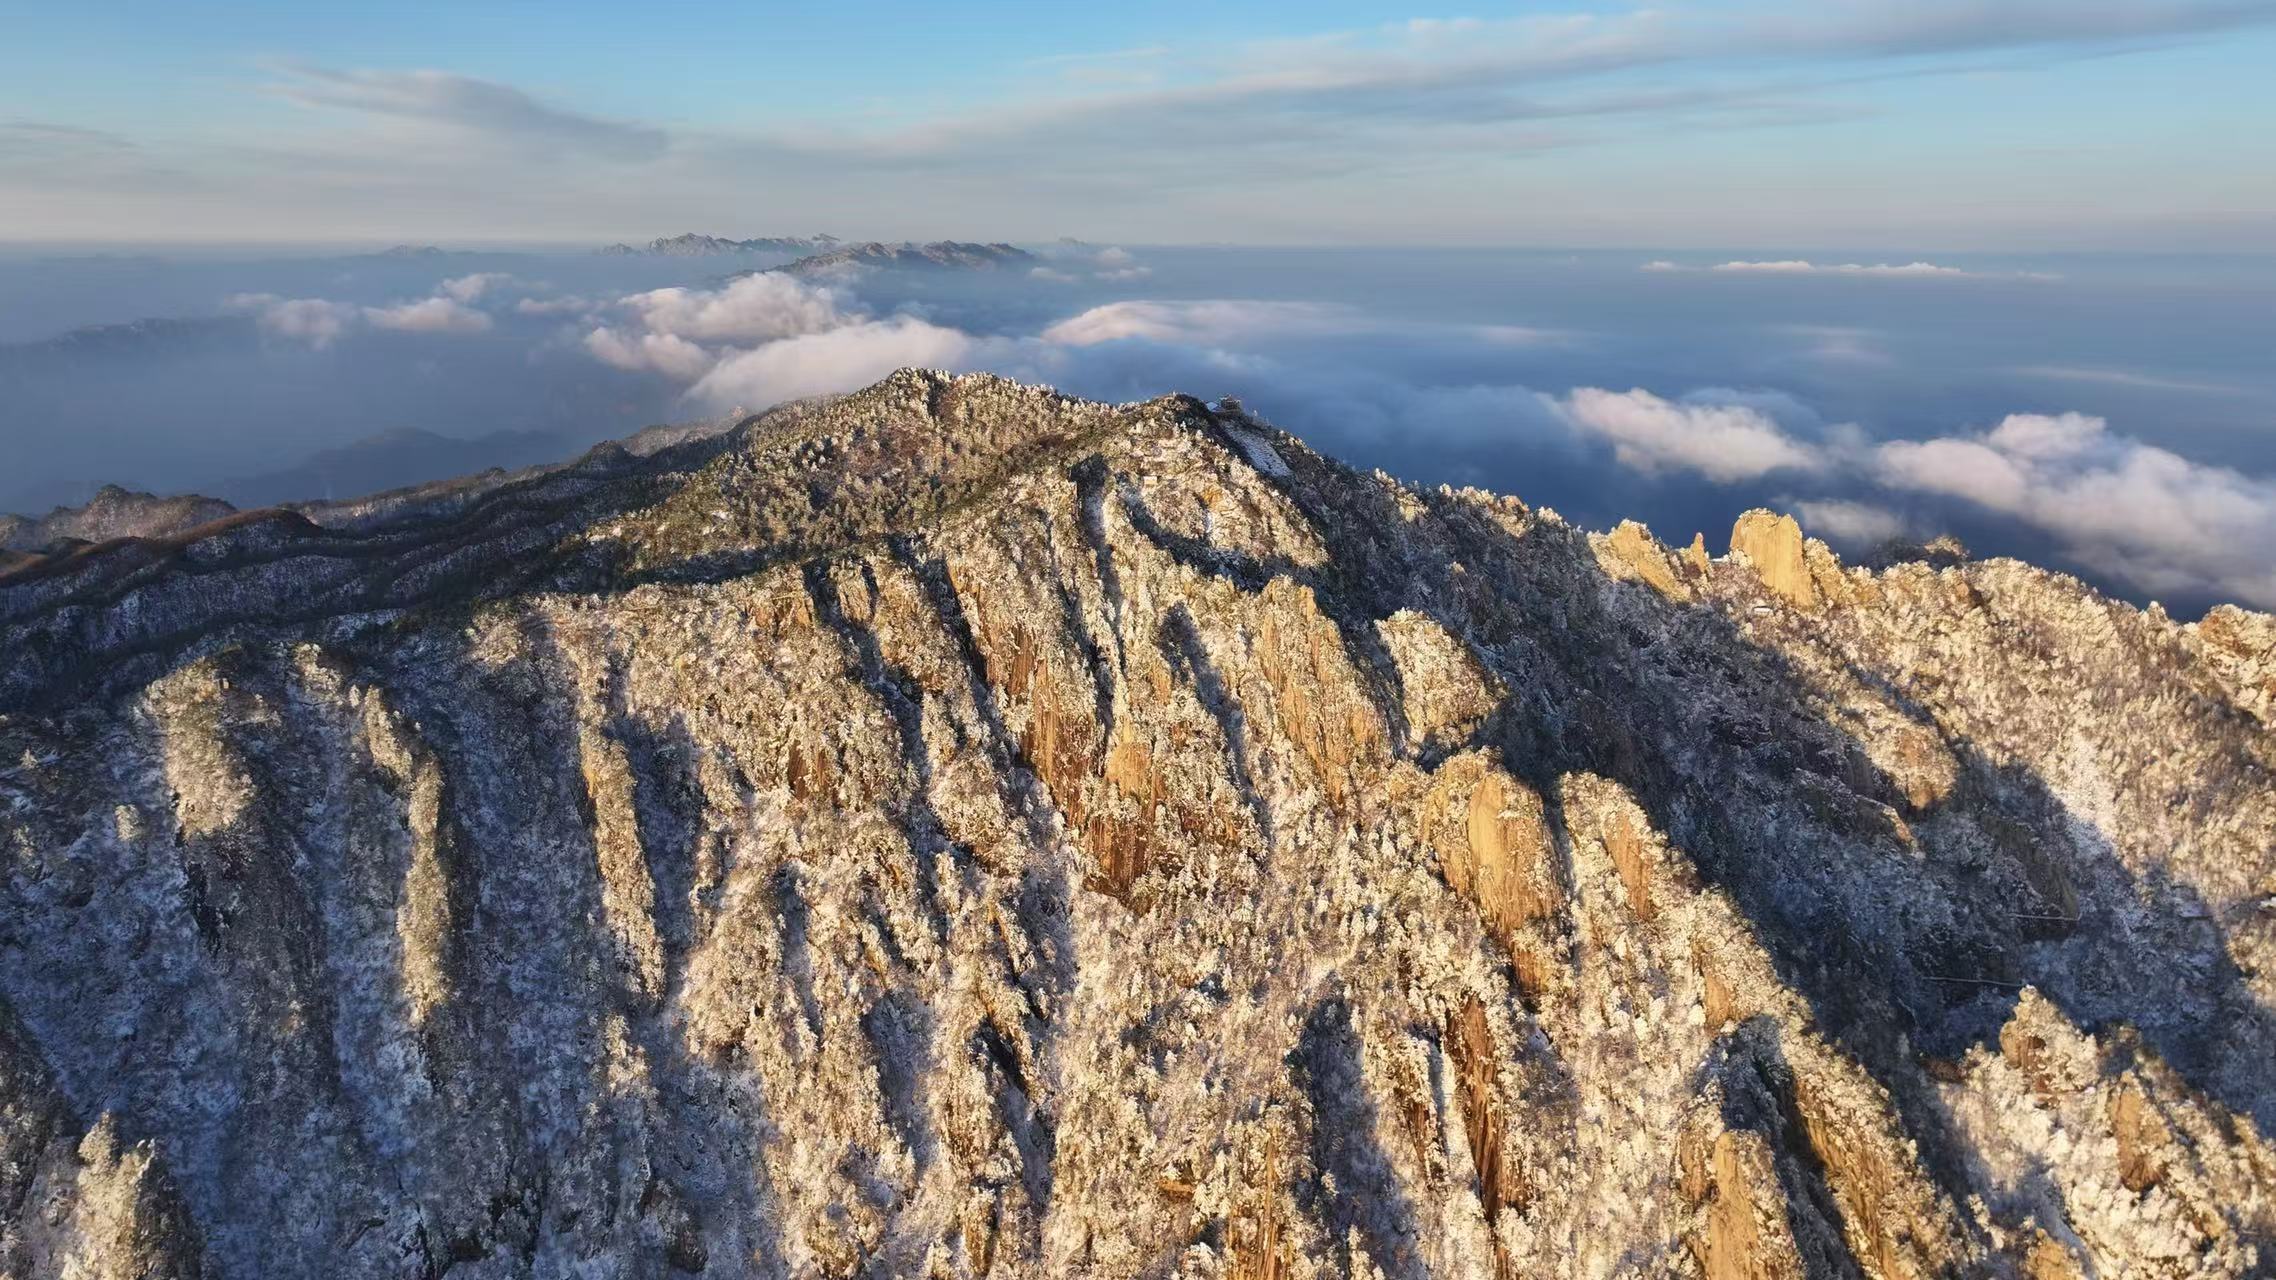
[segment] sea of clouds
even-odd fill
[[[1831,314],[1824,322],[1765,317],[1753,326],[1776,352],[1710,377],[1712,354],[1640,319],[1633,334],[1605,322],[1638,304],[1571,295],[1510,306],[1444,289],[1395,305],[1287,282],[1314,275],[1155,269],[1164,255],[1084,246],[1058,249],[1032,269],[972,278],[852,271],[817,280],[761,269],[627,289],[563,261],[411,276],[399,271],[362,293],[262,290],[225,294],[218,313],[249,320],[271,368],[316,360],[366,385],[382,407],[397,383],[428,388],[420,428],[458,437],[543,424],[545,415],[484,419],[473,379],[520,386],[530,402],[569,405],[563,448],[660,420],[726,415],[861,386],[904,366],[993,371],[1105,399],[1232,394],[1328,452],[1425,482],[1474,483],[1519,494],[1593,524],[1638,515],[1677,540],[1762,502],[1796,512],[1811,532],[1850,552],[1959,529],[1979,551],[2052,559],[2122,593],[2194,604],[2227,598],[2276,607],[2276,483],[2266,472],[2199,457],[2095,409],[2108,392],[2204,399],[2239,388],[2046,359],[2013,375],[2032,400],[2001,405],[1988,390],[1957,411],[1892,398],[1901,413],[1859,413],[1854,387],[1926,373],[1913,369],[1887,328],[1847,322],[1912,307],[1970,306],[1923,295],[1993,289],[2017,307],[2065,286],[2060,272],[1912,261],[1895,266],[1774,259],[1626,263],[1627,288],[1684,287],[1694,307],[1760,308],[1759,295],[1719,298],[1714,290],[1848,290],[1843,308],[1788,293],[1784,315]],[[0,423],[9,434],[36,433],[37,423]],[[1588,279],[1616,287],[1612,267]]]

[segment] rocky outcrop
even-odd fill
[[[43,517],[0,516],[0,549],[41,554],[62,545],[100,542],[116,538],[164,536],[227,516],[235,510],[228,502],[192,495],[160,497],[111,485],[103,488],[83,506],[56,508]]]
[[[1796,607],[1808,610],[1817,604],[1818,594],[1804,551],[1803,533],[1793,517],[1757,509],[1741,514],[1733,529],[1728,547],[1733,557],[1750,566],[1769,590]]]
[[[2241,707],[2265,725],[2276,726],[2276,618],[2225,605],[2213,609],[2194,627],[2198,651]]]
[[[1601,541],[1601,558],[1608,572],[1615,576],[1640,581],[1666,596],[1679,597],[1685,594],[1679,575],[1678,563],[1696,573],[1704,573],[1704,568],[1698,561],[1674,561],[1644,525],[1631,521],[1624,521]]]
[[[0,1001],[0,1273],[9,1276],[66,1276],[100,1280],[190,1279],[203,1274],[199,1237],[159,1167],[150,1143],[122,1143],[115,1117],[105,1114],[82,1127],[9,1008]]]
[[[119,548],[0,588],[0,1257],[15,1274],[1056,1276],[2253,1275],[2273,1256],[2276,822],[2268,729],[2251,700],[2263,618],[2239,613],[2185,628],[2014,562],[1846,568],[1787,521],[1748,517],[1726,562],[1666,550],[1638,526],[1595,539],[1505,496],[1408,488],[1348,470],[1250,418],[1184,398],[1099,406],[993,378],[914,373],[642,455],[621,452],[499,486],[435,518],[362,529],[234,527],[154,553]]]

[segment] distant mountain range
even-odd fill
[[[202,355],[250,341],[256,334],[255,320],[248,316],[209,316],[205,317],[147,318],[127,322],[84,326],[49,338],[0,344],[0,373],[30,371],[53,366],[58,361],[136,358],[158,355]]]
[[[1037,262],[1035,255],[1009,244],[942,241],[923,244],[908,242],[893,244],[873,241],[838,248],[801,259],[780,269],[791,275],[810,276],[857,268],[940,270],[988,270]]]
[[[823,233],[810,237],[765,237],[749,239],[724,238],[694,233],[655,239],[643,247],[620,243],[608,245],[596,251],[601,256],[633,256],[702,257],[765,253],[809,254],[827,252],[841,243],[839,238]]]
[[[0,552],[41,552],[58,543],[95,543],[115,538],[162,536],[227,516],[236,509],[228,502],[196,495],[158,496],[107,484],[83,506],[57,508],[41,517],[0,514]]]
[[[504,484],[572,466],[592,457],[644,457],[665,448],[722,434],[742,419],[732,416],[656,425],[580,452],[574,438],[545,431],[501,431],[470,438],[449,437],[416,428],[384,432],[318,453],[290,467],[213,486],[228,498],[194,494],[158,495],[107,484],[83,505],[59,506],[40,516],[0,513],[0,573],[49,557],[120,539],[166,539],[258,507],[290,510],[323,527],[355,527],[410,514],[436,514],[475,499]]]
[[[469,249],[447,249],[432,245],[399,244],[386,249],[357,255],[360,259],[413,264],[454,262],[496,256],[497,250]]]
[[[290,467],[229,481],[216,487],[237,504],[258,505],[352,497],[491,469],[515,469],[560,459],[574,451],[573,441],[548,431],[499,431],[472,438],[447,436],[414,427],[386,431],[319,452]]]

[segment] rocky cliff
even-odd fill
[[[1105,407],[990,378],[911,374],[641,457],[618,451],[493,490],[437,519],[352,531],[275,518],[108,548],[0,588],[0,1272],[28,1276],[1975,1276],[2254,1275],[2276,1266],[2276,791],[2269,779],[2276,626],[2234,609],[2182,626],[2016,562],[1849,569],[1787,519],[1750,514],[1719,558],[1630,525],[1597,536],[1507,496],[1415,489],[1339,466],[1276,430],[1184,397]]]

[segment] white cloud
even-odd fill
[[[690,398],[715,409],[768,405],[806,396],[861,387],[905,366],[966,368],[976,354],[991,347],[991,341],[905,315],[858,322],[824,332],[801,334],[724,357],[687,392]]]
[[[1903,532],[1906,524],[1901,517],[1886,508],[1869,503],[1839,499],[1802,500],[1793,504],[1801,523],[1807,532],[1831,542],[1855,548],[1867,548],[1879,545]]]
[[[471,304],[493,289],[512,283],[515,277],[507,273],[499,272],[479,272],[444,280],[439,284],[437,292],[458,302]]]
[[[2201,464],[2111,433],[2099,417],[2014,414],[1983,433],[1874,443],[1856,425],[1824,423],[1809,407],[1778,391],[1704,388],[1672,400],[1642,389],[1577,388],[1558,400],[1517,385],[1446,387],[1351,374],[1307,340],[1379,335],[1456,335],[1475,342],[1530,343],[1563,337],[1534,330],[1397,321],[1356,308],[1301,302],[1242,300],[1127,300],[1089,309],[1025,338],[977,335],[908,313],[874,318],[851,296],[788,278],[755,276],[719,290],[662,290],[621,300],[616,321],[590,329],[582,343],[594,358],[621,368],[648,370],[687,384],[686,399],[711,411],[855,389],[901,367],[984,368],[1116,397],[1154,394],[1167,385],[1288,406],[1292,425],[1325,424],[1348,435],[1386,438],[1469,432],[1471,440],[1555,451],[1593,440],[1609,446],[1618,465],[1645,474],[1687,473],[1726,485],[1782,474],[1813,478],[1822,488],[1787,502],[1820,537],[1866,547],[1906,531],[1894,495],[1934,495],[1968,502],[2054,536],[2079,562],[2146,590],[2213,592],[2258,603],[2276,603],[2276,576],[2266,548],[2276,545],[2276,483]]]
[[[438,294],[428,298],[379,308],[323,299],[287,299],[271,294],[243,294],[231,296],[224,304],[233,309],[253,311],[263,332],[324,348],[362,326],[408,332],[465,334],[490,330],[493,323],[489,315],[466,305],[456,297]]]
[[[1102,305],[1048,327],[1041,336],[1048,342],[1079,347],[1132,338],[1163,343],[1215,343],[1269,336],[1308,336],[1360,332],[1378,323],[1356,308],[1321,303],[1236,300],[1173,301],[1133,300]]]
[[[1620,463],[1644,472],[1690,471],[1724,483],[1757,477],[1775,470],[1815,470],[1821,461],[1810,448],[1792,438],[1769,415],[1746,403],[1673,403],[1640,388],[1621,393],[1598,388],[1576,388],[1559,406],[1573,426],[1610,442]]]
[[[1962,278],[1974,274],[1962,269],[1919,261],[1903,264],[1817,264],[1807,260],[1778,260],[1774,261],[1727,261],[1710,267],[1714,272],[1795,275],[1833,274],[1913,278]]]
[[[654,371],[676,379],[694,380],[710,370],[717,359],[712,352],[697,344],[673,334],[627,334],[604,326],[593,329],[583,340],[583,346],[596,358],[617,368],[639,371]]]
[[[352,305],[321,299],[287,299],[271,294],[239,294],[228,299],[226,304],[233,309],[254,311],[258,325],[265,333],[306,343],[320,349],[328,346],[346,333],[360,319],[360,309]]]
[[[1565,344],[1574,336],[1570,332],[1527,326],[1501,324],[1487,324],[1468,327],[1466,332],[1489,345],[1514,347]]]
[[[594,304],[586,298],[570,295],[551,298],[523,298],[516,303],[515,310],[522,315],[556,315],[586,312],[594,309]]]
[[[868,264],[850,259],[832,262],[807,269],[805,278],[809,280],[822,280],[844,285],[855,283],[872,274],[875,269]]]
[[[2108,430],[2104,419],[2076,413],[2010,415],[1987,434],[1885,443],[1873,455],[1877,479],[1889,487],[1958,497],[2051,533],[2078,560],[2148,591],[2214,591],[2265,606],[2276,603],[2276,568],[2269,549],[2276,546],[2276,481],[2204,464]]]
[[[492,327],[492,317],[449,297],[435,296],[424,300],[385,307],[364,308],[364,316],[374,327],[407,332],[463,334],[486,331]]]
[[[841,326],[850,319],[835,292],[777,272],[763,272],[737,278],[718,290],[703,290],[680,287],[659,289],[622,298],[619,304],[634,313],[649,332],[705,341],[764,341],[825,331]]]
[[[709,401],[714,395],[700,383],[724,365],[733,364],[743,371],[729,379],[739,385],[794,381],[772,362],[792,358],[783,353],[751,361],[790,340],[840,331],[868,320],[850,298],[780,273],[766,272],[737,277],[718,289],[664,288],[621,297],[614,305],[622,321],[596,325],[581,341],[593,357],[621,369],[655,372],[674,379],[700,384],[688,394]],[[759,403],[761,399],[723,392],[716,404]]]
[[[1142,342],[1157,347],[1188,347],[1228,360],[1257,348],[1301,347],[1312,340],[1373,336],[1440,346],[1461,343],[1502,349],[1568,342],[1570,333],[1515,325],[1485,325],[1406,319],[1348,305],[1314,302],[1240,299],[1156,300],[1124,300],[1095,307],[1048,326],[1037,337],[1043,345],[1071,349],[1097,347],[1119,342]]]
[[[1040,266],[1029,271],[1032,278],[1059,283],[1078,282],[1086,272],[1094,280],[1120,282],[1142,279],[1153,274],[1152,268],[1139,263],[1135,255],[1119,246],[1100,247],[1070,240],[1039,248],[1040,255],[1057,266]]]
[[[1891,356],[1877,344],[1875,330],[1851,326],[1794,324],[1777,327],[1778,331],[1804,339],[1807,344],[1801,354],[1810,359],[1840,363],[1888,365],[1894,362]]]

